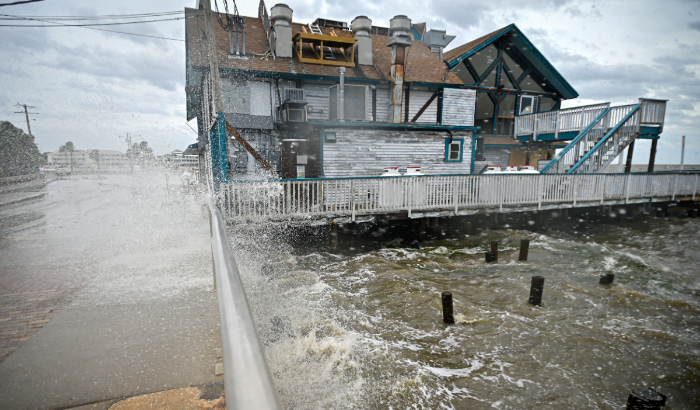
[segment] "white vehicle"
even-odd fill
[[[495,165],[489,165],[488,167],[487,165],[487,170],[482,174],[501,174],[503,173],[502,168],[501,166]]]
[[[522,174],[539,174],[539,171],[535,169],[535,167],[531,165],[526,165],[524,166],[523,166],[520,172]]]

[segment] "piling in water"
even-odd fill
[[[491,241],[491,251],[494,255],[494,262],[498,262],[498,241]]]
[[[454,324],[452,295],[450,291],[442,292],[443,322],[450,324]]]
[[[666,400],[666,396],[650,388],[635,388],[632,393],[629,394],[626,410],[661,410],[665,408]]]
[[[337,250],[338,246],[338,227],[334,219],[331,224],[330,239],[330,245],[332,250]]]
[[[615,275],[611,273],[607,273],[600,276],[599,284],[604,285],[608,285],[613,283]]]
[[[485,253],[485,261],[488,263],[492,263],[496,262],[496,257],[494,253],[489,251]]]
[[[540,306],[542,297],[543,289],[545,278],[541,276],[533,276],[532,278],[530,294],[529,299],[529,303],[536,306]]]
[[[526,262],[527,260],[530,240],[526,239],[521,240],[519,256],[519,261],[523,261]]]
[[[467,222],[466,225],[466,234],[471,236],[472,234],[472,226],[471,222]]]

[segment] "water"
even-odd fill
[[[669,396],[669,409],[695,409],[700,407],[700,277],[696,269],[700,253],[700,220],[644,217],[616,220],[610,223],[593,223],[585,230],[575,231],[571,223],[560,231],[535,232],[511,229],[485,231],[470,237],[449,229],[450,218],[432,232],[434,238],[423,242],[421,250],[411,249],[400,232],[374,225],[361,234],[343,236],[338,251],[329,250],[324,230],[285,230],[272,226],[239,226],[230,232],[273,375],[285,408],[468,409],[622,409],[633,387],[650,386]],[[531,275],[546,277],[542,307],[527,304]],[[442,324],[440,293],[445,290],[453,292],[456,325]],[[500,240],[499,264],[485,264],[483,257],[490,240]],[[519,239],[531,239],[528,263],[517,263]],[[610,272],[616,275],[613,287],[598,286],[599,275]]]

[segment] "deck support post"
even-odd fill
[[[658,139],[653,139],[651,145],[650,154],[647,173],[648,172],[650,173],[654,172],[655,158],[657,147]]]
[[[636,140],[632,140],[628,147],[627,157],[625,169],[624,173],[629,173],[631,172],[632,162],[633,153],[634,149],[634,145]]]

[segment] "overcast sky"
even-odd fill
[[[443,29],[457,37],[448,48],[452,48],[514,22],[580,94],[578,99],[566,102],[566,107],[597,102],[634,103],[640,97],[668,99],[666,125],[659,144],[657,163],[679,163],[681,135],[687,135],[686,162],[700,164],[700,1],[669,0],[663,1],[616,1],[594,2],[562,0],[507,1],[503,0],[420,0],[392,1],[288,0],[296,22],[309,22],[318,17],[348,21],[359,15],[368,15],[375,25],[387,26],[394,14],[406,14],[415,23],[427,21],[428,28]],[[185,42],[138,37],[79,28],[30,28],[0,27],[0,120],[8,120],[26,131],[25,116],[13,113],[17,102],[36,106],[31,127],[41,151],[53,151],[68,140],[73,141],[78,149],[92,148],[125,150],[124,136],[130,132],[135,140],[147,140],[159,155],[195,143],[196,134],[185,124]],[[181,2],[164,0],[106,2],[79,0],[46,0],[34,4],[0,7],[0,13],[23,16],[50,16],[128,14],[176,11],[195,6],[195,0]],[[184,40],[184,20],[104,28]],[[636,143],[634,163],[646,163],[649,155],[649,141]],[[238,5],[241,15],[257,16],[258,1],[240,1]],[[0,24],[18,24],[12,20]]]

